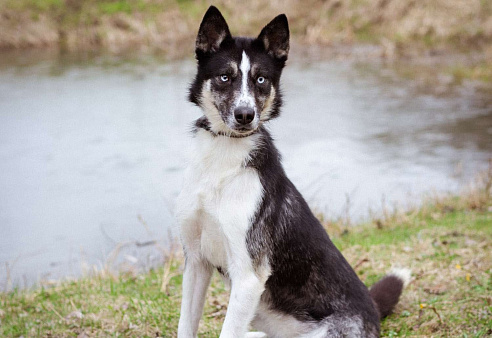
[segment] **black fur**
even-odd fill
[[[251,63],[258,66],[256,72],[253,76],[263,76],[268,80],[267,84],[271,83],[277,92],[275,98],[270,116],[273,118],[278,117],[282,103],[282,94],[279,84],[281,73],[287,59],[287,54],[289,47],[289,32],[287,20],[285,15],[280,15],[264,28],[257,39],[237,37],[231,38],[227,24],[221,14],[215,7],[211,6],[204,16],[197,39],[197,46],[203,45],[203,41],[208,41],[211,46],[217,45],[216,38],[222,34],[214,31],[214,24],[218,24],[217,29],[223,32],[226,36],[220,43],[220,48],[216,49],[209,47],[205,49],[197,47],[195,52],[198,63],[198,70],[196,76],[189,89],[189,101],[201,107],[200,99],[203,83],[210,78],[215,91],[230,97],[230,93],[240,85],[240,78],[231,86],[223,86],[215,79],[223,74],[234,77],[232,70],[229,65],[230,61],[240,64],[243,50],[247,52]],[[270,86],[266,85],[262,87],[258,86],[252,88],[258,96],[269,96]],[[219,111],[227,113],[228,107],[219,106]],[[268,50],[265,46],[265,41],[268,41]],[[257,101],[257,105],[261,106],[261,102]],[[213,38],[206,38],[209,34]],[[283,32],[279,34],[278,29]],[[243,76],[238,73],[238,77]]]
[[[273,57],[282,61],[286,61],[288,56],[289,48],[289,42],[290,34],[289,34],[287,17],[282,13],[275,18],[266,26],[262,30],[259,36],[258,35],[258,40],[262,42],[268,54]]]
[[[403,281],[397,277],[392,275],[388,275],[373,285],[370,290],[370,294],[376,303],[380,314],[380,318],[383,318],[391,314],[395,306],[398,302],[404,287]]]
[[[219,10],[215,7],[211,6],[206,13],[200,26],[196,42],[196,51],[197,55],[205,55],[217,51],[223,42],[228,42],[232,39],[226,22]]]
[[[258,171],[265,192],[263,201],[247,237],[248,248],[254,262],[259,263],[265,255],[269,257],[272,268],[272,274],[266,284],[266,290],[262,297],[268,298],[275,310],[288,314],[292,314],[298,319],[304,321],[320,321],[335,313],[349,317],[360,314],[368,327],[379,330],[379,316],[366,287],[359,279],[341,253],[337,250],[301,195],[285,174],[280,161],[280,156],[267,130],[261,129],[263,147],[259,148],[253,155],[249,165]]]
[[[287,177],[281,164],[281,157],[267,129],[262,124],[256,131],[259,136],[258,145],[246,165],[258,172],[264,190],[263,199],[248,232],[246,240],[248,251],[255,267],[259,269],[266,260],[270,264],[271,274],[266,283],[262,299],[273,311],[292,316],[303,322],[315,323],[336,318],[341,324],[329,330],[326,335],[343,335],[346,329],[343,323],[348,323],[354,318],[360,319],[361,336],[373,337],[379,335],[379,317],[389,314],[397,302],[403,287],[402,281],[395,277],[387,277],[375,285],[370,293],[333,243],[297,189]],[[231,71],[228,65],[230,61],[240,62],[244,50],[252,63],[258,66],[263,76],[267,77],[277,93],[274,103],[271,118],[279,116],[282,99],[280,88],[280,77],[286,61],[289,48],[289,33],[286,15],[279,15],[262,30],[258,38],[233,38],[222,15],[215,7],[211,7],[206,13],[198,34],[196,54],[198,62],[198,72],[190,88],[189,97],[190,101],[200,106],[203,82]],[[203,117],[197,120],[195,127],[210,131],[210,123]],[[213,83],[215,93],[227,95],[218,83]]]

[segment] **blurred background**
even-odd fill
[[[186,100],[187,88],[195,72],[194,41],[199,24],[210,2],[189,0],[0,0],[0,288],[25,287],[103,269],[129,269],[140,271],[162,264],[163,258],[171,252],[177,233],[173,215],[174,201],[180,189],[191,123],[202,113]],[[423,195],[458,191],[480,171],[486,169],[492,154],[492,1],[482,0],[362,0],[248,1],[220,0],[213,3],[223,12],[233,35],[256,36],[264,25],[281,12],[288,15],[292,38],[291,54],[283,76],[285,103],[282,117],[270,124],[289,176],[316,211],[349,226],[390,209],[403,208],[420,203]]]

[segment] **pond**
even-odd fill
[[[177,233],[173,213],[174,201],[180,189],[192,121],[200,116],[200,111],[186,100],[187,87],[194,74],[194,60],[166,62],[156,57],[120,58],[105,56],[85,57],[18,54],[0,54],[0,290],[33,285],[38,282],[86,273],[94,267],[102,269],[110,265],[140,269],[159,264]],[[417,202],[423,192],[456,190],[487,165],[492,149],[492,98],[465,84],[447,94],[430,94],[416,86],[415,82],[399,76],[398,68],[407,66],[341,61],[312,61],[293,56],[284,72],[283,83],[285,102],[282,116],[269,124],[280,150],[287,174],[312,206],[332,218],[343,217],[357,220],[382,207]]]

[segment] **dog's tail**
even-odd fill
[[[394,268],[384,277],[373,285],[370,290],[370,294],[377,306],[381,319],[385,317],[391,313],[398,302],[401,294],[405,286],[407,286],[411,278],[411,270],[404,268]]]

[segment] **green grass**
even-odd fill
[[[469,219],[469,214],[461,212],[453,212],[440,215],[442,218],[435,220],[431,218],[415,218],[413,224],[409,223],[400,225],[397,227],[382,231],[375,227],[368,227],[362,232],[357,231],[351,234],[332,239],[339,249],[342,250],[350,246],[359,245],[363,248],[367,249],[375,245],[392,245],[398,243],[405,243],[410,242],[412,238],[416,236],[422,231],[427,229],[440,227],[448,230],[457,230],[465,225],[467,230],[472,230],[479,231],[492,236],[491,220],[488,214],[473,214],[473,223]]]
[[[492,83],[492,68],[488,63],[482,62],[477,64],[469,66],[461,65],[455,65],[448,68],[447,73],[451,74],[455,83],[461,84],[465,79],[473,79],[488,83]]]
[[[322,220],[334,242],[366,285],[370,286],[380,278],[394,265],[409,267],[412,271],[412,281],[405,290],[394,313],[381,322],[382,337],[422,336],[445,337],[484,337],[492,334],[492,171],[481,176],[477,184],[458,196],[433,197],[414,210],[389,212],[383,211],[383,216],[356,227],[348,227],[345,222]],[[51,287],[0,293],[0,337],[38,336],[75,337],[79,335],[119,337],[175,337],[179,318],[183,260],[176,257],[169,259],[163,268],[138,275],[125,273],[115,276],[104,271],[94,276],[74,281],[65,281]],[[228,291],[219,277],[214,275],[208,294],[205,308],[199,331],[199,337],[218,337],[225,316],[228,300]]]
[[[378,229],[368,225],[342,236],[331,236],[366,284],[370,285],[382,277],[392,264],[397,263],[413,269],[413,281],[405,291],[395,313],[382,322],[382,335],[389,337],[415,335],[478,337],[484,336],[492,330],[491,281],[492,217],[490,212],[476,211],[457,211],[444,215],[438,220],[416,216],[411,223],[385,229]],[[181,260],[175,258],[168,267],[168,281],[162,289],[164,269],[154,270],[142,275],[123,274],[119,276],[104,275],[63,282],[59,286],[24,291],[18,290],[0,294],[0,336],[76,336],[83,333],[90,336],[172,337],[176,335],[181,295],[182,267]],[[227,290],[218,276],[214,276],[200,329],[200,337],[217,337],[225,314],[228,297]]]
[[[59,8],[64,8],[65,4],[63,0],[39,0],[35,1],[21,0],[15,1],[17,0],[6,0],[0,3],[0,8],[6,9],[19,10],[31,10],[37,12],[44,12]]]
[[[492,300],[490,296],[492,289],[492,216],[490,212],[467,211],[457,211],[441,215],[440,219],[417,216],[408,223],[385,229],[367,227],[334,239],[351,264],[357,266],[356,271],[360,278],[369,286],[384,275],[385,269],[395,263],[411,267],[415,279],[405,291],[396,313],[382,322],[382,336],[428,335],[441,336],[481,337],[492,331]]]
[[[98,8],[100,9],[101,13],[108,14],[112,14],[120,12],[130,14],[133,10],[134,9],[132,5],[127,1],[123,0],[119,1],[113,2],[102,2],[97,4]]]
[[[40,15],[45,15],[66,29],[71,29],[85,25],[92,25],[104,16],[111,17],[118,14],[126,15],[130,16],[136,13],[144,14],[145,20],[153,20],[156,13],[164,12],[177,4],[172,0],[153,0],[149,1],[143,0],[65,0],[4,0],[2,4],[0,0],[0,14],[2,10],[10,10],[18,12],[27,12],[31,13],[31,17],[39,18]]]

